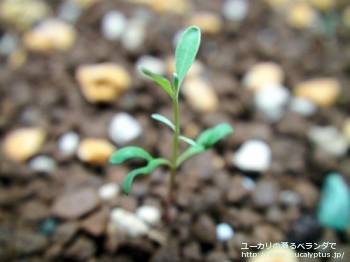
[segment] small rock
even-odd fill
[[[119,195],[120,191],[120,186],[116,183],[108,183],[103,185],[98,189],[98,193],[101,199],[106,201],[114,199]]]
[[[40,251],[44,251],[48,244],[48,240],[43,236],[44,235],[27,232],[19,231],[14,234],[14,239],[12,240],[12,244],[14,248],[16,253],[22,255],[29,255],[35,253],[42,252]]]
[[[127,20],[124,15],[124,14],[116,10],[109,10],[103,17],[101,23],[101,27],[102,35],[108,40],[116,40],[120,38],[124,32],[126,27],[127,27]]]
[[[220,242],[224,242],[228,240],[233,237],[234,233],[234,232],[232,228],[229,224],[225,223],[221,223],[216,226],[217,241],[218,240]]]
[[[58,148],[63,154],[70,155],[74,154],[79,144],[80,140],[79,136],[77,133],[73,132],[68,132],[59,137],[57,144]]]
[[[188,244],[183,248],[183,252],[184,260],[187,261],[203,261],[201,249],[199,244],[197,243],[199,242],[192,242]]]
[[[22,218],[35,222],[38,222],[48,217],[50,213],[48,206],[43,203],[44,202],[32,200],[27,202],[23,205],[20,206],[20,214]]]
[[[131,141],[141,135],[142,131],[142,127],[140,123],[134,118],[130,115],[126,113],[118,113],[112,118],[110,122],[108,131],[110,139],[117,144],[123,145]]]
[[[80,6],[81,8],[86,9],[87,9],[92,6],[101,1],[102,0],[71,0]]]
[[[97,193],[94,189],[90,188],[82,188],[72,192],[66,193],[56,198],[53,204],[52,209],[52,214],[60,218],[69,220],[70,219],[76,219],[90,212],[96,208],[99,204],[99,197]]]
[[[220,16],[214,12],[206,11],[199,11],[192,13],[192,14],[188,19],[186,24],[190,26],[194,25],[198,26],[201,30],[202,33],[207,34],[216,34],[221,31],[223,24],[223,22]]]
[[[86,163],[94,165],[102,165],[108,163],[108,161],[110,157],[116,150],[115,146],[108,141],[103,139],[85,138],[87,139],[82,140],[77,150],[77,155],[80,160]]]
[[[35,171],[40,172],[49,172],[55,170],[57,167],[56,161],[52,158],[48,156],[37,156],[35,157],[29,161],[28,166]]]
[[[314,27],[318,20],[318,15],[316,11],[307,3],[303,2],[295,2],[289,9],[286,17],[287,19],[288,24],[292,27],[298,29],[308,29]]]
[[[16,50],[18,44],[18,40],[14,35],[7,33],[5,33],[0,39],[0,55],[8,56],[9,55]]]
[[[51,238],[53,242],[63,245],[64,245],[70,241],[71,241],[75,234],[78,232],[79,228],[78,223],[75,221],[71,221],[73,222],[66,222],[58,226],[53,233],[52,238]]]
[[[335,0],[308,0],[312,6],[319,10],[323,12],[330,11],[336,6],[337,1]]]
[[[308,214],[303,214],[299,216],[299,218],[292,223],[290,232],[289,233],[287,239],[288,242],[297,243],[316,243],[319,238],[322,232],[322,228],[318,221],[316,216]],[[339,214],[341,213],[336,213]]]
[[[276,182],[272,180],[262,180],[257,183],[255,188],[253,192],[252,193],[252,200],[254,205],[258,208],[267,208],[277,203],[279,194],[279,190],[278,186]]]
[[[199,217],[198,221],[194,224],[193,229],[193,236],[197,238],[199,242],[206,244],[215,244],[216,242],[216,226],[214,220],[209,216],[205,214],[204,214]]]
[[[290,97],[290,93],[288,89],[281,85],[274,84],[270,84],[263,87],[256,91],[254,98],[255,104],[258,110],[262,111],[267,119],[272,123],[278,121],[283,115],[285,111],[285,108]]]
[[[44,235],[47,236],[51,236],[57,227],[58,225],[58,221],[56,219],[52,218],[47,218],[40,224],[39,228],[39,232]],[[34,210],[31,212],[35,212]]]
[[[232,159],[234,164],[239,168],[246,171],[264,172],[270,167],[271,159],[271,151],[269,146],[265,142],[257,140],[249,140],[242,145],[234,154]]]
[[[336,230],[343,231],[348,227],[350,219],[350,201],[349,194],[350,196],[350,191],[345,181],[341,175],[337,173],[330,173],[326,178],[323,187],[320,201],[318,211],[318,218],[321,224],[325,227],[332,228]]]
[[[248,177],[244,176],[242,179],[242,183],[243,187],[247,189],[249,191],[251,191],[255,189],[255,184],[256,184],[253,179],[252,179]]]
[[[134,237],[147,234],[148,230],[149,232],[149,227],[144,221],[139,218],[133,213],[121,208],[116,208],[111,211],[110,216],[110,222],[115,225],[119,227],[127,232],[129,236]]]
[[[311,80],[305,81],[298,84],[294,87],[294,93],[296,97],[301,97],[309,99],[313,102],[320,107],[327,107],[334,104],[340,93],[341,88],[340,84],[338,80],[334,78],[316,78]]]
[[[280,192],[279,199],[281,203],[288,205],[297,205],[301,202],[301,198],[296,192],[289,190],[284,190]]]
[[[81,15],[82,13],[82,8],[75,2],[70,0],[66,0],[58,6],[58,17],[63,20],[70,23],[75,24]]]
[[[160,59],[156,57],[148,55],[142,55],[137,61],[135,67],[135,69],[138,74],[141,78],[150,80],[152,79],[147,76],[146,76],[142,73],[140,69],[141,67],[145,68],[150,71],[159,75],[164,75],[166,72],[166,66],[164,62]]]
[[[144,44],[146,37],[146,29],[144,23],[138,20],[134,19],[133,20],[129,20],[129,22],[122,36],[121,41],[123,47],[127,50],[131,51],[135,51],[142,47]]]
[[[79,84],[81,89],[84,96],[89,102],[96,103],[109,103],[120,97],[119,96],[123,93],[130,88],[131,82],[131,78],[129,73],[122,67],[116,64],[112,63],[99,63],[101,64],[86,65],[82,65],[77,69],[76,74],[76,78]]]
[[[259,252],[254,254],[256,257],[247,259],[247,262],[295,262],[299,262],[298,257],[297,259],[297,254],[293,249],[287,248],[273,248],[269,249],[264,249]],[[277,256],[277,254],[281,254],[281,256]]]
[[[342,128],[342,133],[345,138],[346,138],[349,143],[350,143],[350,118],[347,118],[344,122]]]
[[[235,176],[227,183],[227,187],[228,189],[226,195],[226,199],[231,203],[237,204],[241,202],[246,196],[247,198],[250,189],[247,189],[247,187],[243,184],[246,183],[247,183],[245,179],[240,176]],[[249,188],[249,184],[248,187]]]
[[[46,132],[40,128],[22,128],[13,131],[7,134],[4,141],[3,148],[5,155],[12,160],[19,162],[23,162],[27,160],[33,156],[39,151],[43,144],[45,140],[46,136]]]
[[[189,12],[192,8],[191,2],[184,0],[169,0],[165,1],[161,0],[150,0],[150,5],[154,11],[161,14],[166,13],[170,13],[180,15],[184,15]]]
[[[211,112],[217,109],[219,103],[217,95],[211,85],[202,79],[198,77],[187,77],[184,81],[181,91],[188,101],[191,107],[200,112],[205,113]]]
[[[94,255],[97,250],[97,248],[94,242],[90,239],[86,237],[78,237],[73,243],[68,246],[64,254],[64,258],[71,259],[75,261],[89,261],[90,258]]]
[[[323,149],[323,150],[336,157],[344,156],[347,152],[349,146],[349,142],[347,140],[335,127],[331,126],[322,127],[318,126],[314,126],[309,130],[308,135],[309,140],[314,143],[319,147]]]
[[[276,85],[282,84],[282,83],[284,79],[284,74],[283,70],[280,65],[277,64],[273,62],[263,62],[261,63],[256,64],[244,75],[243,80],[243,85],[250,89],[254,91],[256,91],[264,86],[278,84]]]
[[[303,116],[308,117],[313,115],[317,112],[317,108],[316,104],[312,101],[306,98],[300,97],[295,97],[293,98],[292,98],[289,105],[289,109],[293,112],[297,113]]]
[[[45,1],[37,0],[5,0],[0,2],[0,19],[14,26],[17,30],[23,31],[29,28],[37,22],[41,20],[45,17],[50,13],[50,9],[48,5]]]
[[[320,195],[319,191],[316,186],[309,181],[307,180],[302,180],[300,181],[295,181],[294,187],[293,190],[300,196],[301,200],[301,205],[305,208],[313,210],[315,210],[319,200],[319,195]]]
[[[95,237],[98,237],[102,235],[105,231],[107,226],[109,215],[109,209],[107,208],[102,208],[102,209],[94,213],[82,221],[80,227],[84,230],[90,234]]]
[[[149,224],[153,226],[159,223],[161,219],[161,214],[160,210],[156,207],[147,205],[143,205],[143,206],[138,207],[135,212],[136,216],[138,217]]]
[[[343,11],[342,16],[342,20],[345,26],[349,29],[350,27],[350,6],[347,6]]]
[[[234,21],[238,21],[243,19],[247,16],[249,9],[249,1],[245,0],[227,0],[223,3],[222,10],[223,15],[227,20]]]
[[[30,31],[27,32],[23,37],[24,46],[30,51],[39,52],[62,51],[66,51],[72,48],[76,40],[76,31],[74,27],[67,23],[58,19],[51,18],[41,22]]]

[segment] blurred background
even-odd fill
[[[350,178],[350,116],[350,0],[344,0],[175,0],[61,0],[57,1],[29,0],[0,0],[0,261],[137,261],[334,262],[349,260]],[[151,175],[136,178],[128,196],[122,192],[121,185],[126,174],[143,162],[131,161],[119,166],[108,164],[109,155],[125,145],[140,146],[156,157],[171,157],[172,132],[169,128],[151,119],[151,113],[160,113],[172,119],[171,100],[161,88],[140,73],[140,65],[172,80],[175,47],[183,31],[190,25],[197,25],[202,33],[200,51],[181,88],[180,97],[181,133],[193,139],[203,130],[227,121],[234,129],[234,133],[218,143],[212,149],[185,162],[177,174],[171,225],[164,222],[163,215],[170,171],[158,167]],[[182,151],[187,145],[179,143]]]

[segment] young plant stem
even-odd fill
[[[175,178],[177,170],[178,147],[179,136],[180,134],[179,117],[179,106],[178,101],[177,99],[173,99],[173,103],[174,121],[175,128],[173,137],[172,150],[171,172],[169,184],[167,200],[166,199],[166,204],[165,217],[168,223],[171,223],[170,212],[173,200],[173,190],[175,182]]]

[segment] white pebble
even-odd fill
[[[312,101],[306,98],[300,97],[294,97],[290,102],[289,108],[291,111],[299,114],[306,117],[314,115],[317,111],[317,105]]]
[[[265,142],[258,140],[251,140],[246,142],[234,153],[233,158],[233,163],[239,168],[246,171],[264,172],[270,167],[271,161],[271,151],[269,146]]]
[[[79,136],[77,133],[73,132],[69,132],[67,133],[62,135],[58,140],[57,144],[60,151],[65,154],[69,155],[74,154],[79,144],[80,140]]]
[[[109,40],[116,40],[120,38],[124,32],[127,26],[127,20],[124,15],[124,14],[116,10],[111,10],[106,13],[102,19],[101,24],[101,30],[104,37]]]
[[[223,4],[222,8],[223,16],[227,19],[233,21],[238,21],[243,19],[247,16],[249,9],[249,4],[247,0],[226,0]]]
[[[289,190],[284,190],[280,192],[279,198],[282,203],[287,204],[292,204],[296,205],[300,203],[301,202],[301,198],[299,194],[293,191]]]
[[[161,213],[159,209],[153,206],[148,205],[145,205],[138,207],[135,212],[136,216],[138,217],[147,223],[151,225],[155,225],[160,222],[161,218]]]
[[[109,133],[110,139],[114,142],[118,144],[125,144],[131,141],[139,136],[142,132],[142,127],[140,123],[130,115],[126,113],[117,113],[112,119],[109,125]]]
[[[115,208],[111,211],[110,216],[110,221],[115,225],[123,229],[127,232],[129,236],[134,237],[144,235],[149,231],[149,227],[144,221],[139,218],[134,214],[133,213],[121,208]]]
[[[217,240],[220,242],[224,242],[228,240],[233,237],[234,233],[233,229],[232,228],[229,224],[225,223],[221,223],[217,225],[216,230]]]
[[[103,185],[98,189],[98,193],[100,197],[100,198],[106,201],[116,198],[119,194],[120,190],[120,186],[116,183],[108,183]]]
[[[135,66],[135,68],[139,76],[144,79],[148,79],[151,80],[151,79],[143,74],[139,68],[142,67],[143,67],[149,70],[154,73],[161,75],[164,75],[166,72],[166,67],[164,62],[160,59],[153,56],[148,55],[144,55],[139,58]]]
[[[130,20],[126,29],[122,36],[121,41],[123,47],[128,50],[133,51],[137,50],[138,49],[144,44],[146,36],[146,31],[145,27],[143,23],[137,20]]]
[[[76,23],[82,13],[82,10],[80,6],[75,1],[67,0],[66,0],[59,6],[58,11],[58,17],[63,20],[70,23]]]
[[[242,184],[244,188],[250,191],[254,190],[255,189],[255,185],[256,185],[255,181],[249,177],[245,176],[242,179]]]
[[[339,157],[344,156],[347,152],[349,146],[349,142],[347,140],[340,131],[333,126],[327,126],[323,127],[319,126],[314,126],[309,130],[308,135],[309,140],[314,143],[325,151],[334,156]]]
[[[49,172],[55,170],[57,166],[56,161],[52,158],[48,156],[37,156],[35,157],[29,161],[28,166],[32,169],[39,172]]]
[[[257,109],[263,112],[268,121],[273,122],[278,121],[283,115],[285,111],[285,107],[290,97],[290,93],[287,88],[279,84],[270,84],[263,87],[256,91],[254,98],[255,105]]]
[[[0,42],[0,55],[2,55],[6,56],[13,52],[16,49],[18,42],[17,38],[15,36],[8,33],[6,33],[1,37]]]

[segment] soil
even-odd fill
[[[127,112],[140,120],[145,130],[141,139],[132,142],[154,154],[169,155],[169,131],[150,119],[150,114],[156,112],[170,114],[171,102],[153,85],[140,80],[133,67],[139,55],[150,54],[163,59],[173,55],[172,36],[186,23],[183,16],[157,14],[146,8],[155,18],[147,30],[146,42],[139,50],[131,52],[124,49],[119,41],[113,42],[103,39],[100,30],[100,22],[106,10],[117,9],[131,17],[137,6],[126,2],[105,0],[85,11],[77,22],[78,40],[73,49],[66,52],[53,52],[44,55],[30,52],[24,65],[17,69],[11,68],[3,56],[0,65],[0,130],[2,142],[7,133],[19,127],[30,126],[42,127],[50,134],[40,154],[53,156],[59,167],[53,172],[33,172],[26,163],[13,163],[1,152],[0,165],[0,261],[230,261],[243,262],[242,251],[243,243],[249,244],[282,242],[309,243],[335,242],[339,248],[349,253],[349,235],[321,228],[315,215],[324,176],[331,171],[339,171],[350,183],[349,154],[339,159],[319,152],[308,142],[306,134],[309,127],[315,125],[333,125],[340,128],[350,109],[350,89],[343,88],[341,100],[327,108],[319,109],[315,116],[307,118],[289,112],[279,123],[269,125],[254,108],[252,93],[241,85],[243,74],[252,66],[259,61],[275,61],[281,65],[286,74],[285,86],[292,87],[301,80],[322,76],[337,77],[346,88],[350,82],[349,29],[338,28],[335,37],[320,35],[307,30],[293,30],[262,1],[251,1],[249,16],[242,22],[225,22],[220,33],[212,35],[203,35],[202,44],[198,57],[208,69],[208,75],[219,97],[221,107],[212,113],[206,114],[195,112],[185,99],[181,96],[181,121],[183,130],[191,123],[201,130],[224,121],[235,127],[235,133],[219,143],[211,150],[185,163],[178,174],[175,201],[172,212],[172,223],[170,227],[163,221],[155,228],[167,236],[165,243],[158,234],[133,238],[127,237],[123,231],[111,234],[106,228],[108,214],[113,207],[122,207],[131,211],[143,204],[151,204],[163,208],[167,192],[168,170],[158,169],[150,176],[137,178],[129,196],[122,195],[107,204],[98,202],[84,206],[88,213],[81,217],[74,212],[61,219],[52,206],[57,197],[68,191],[77,191],[84,187],[97,188],[107,182],[121,182],[124,176],[136,163],[115,167],[107,164],[97,168],[85,164],[75,157],[62,157],[55,144],[61,134],[75,130],[81,138],[94,137],[109,139],[107,131],[108,121],[116,112]],[[75,78],[75,70],[80,64],[112,61],[122,65],[132,74],[133,88],[112,104],[98,105],[87,102],[81,93]],[[274,161],[270,169],[263,173],[247,173],[236,168],[232,162],[232,153],[245,141],[251,139],[263,139],[271,145]],[[221,243],[216,240],[216,224],[226,221],[233,227],[235,234],[229,241]],[[192,1],[196,10],[211,10],[219,13],[223,1]],[[293,190],[301,196],[301,204],[282,203],[279,197],[281,190]],[[262,45],[257,39],[262,30],[272,30],[277,36],[276,44]],[[242,186],[243,176],[251,177],[257,184],[252,192]],[[57,10],[57,1],[49,1],[52,10]],[[336,261],[316,258],[312,260],[304,259],[299,261]],[[2,26],[2,34],[8,29]]]

